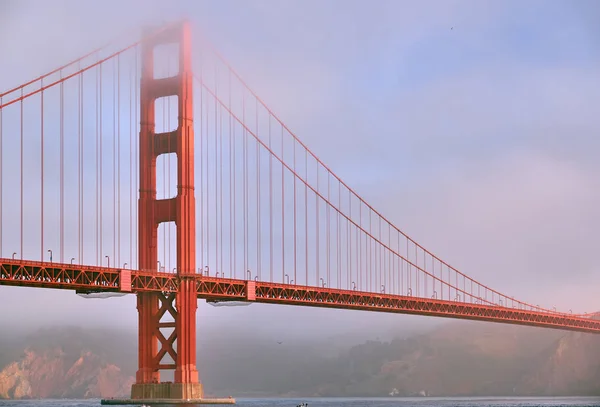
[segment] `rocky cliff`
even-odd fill
[[[105,362],[98,356],[90,352],[82,352],[75,361],[70,360],[69,355],[59,348],[55,348],[40,352],[30,349],[25,350],[24,355],[20,361],[11,363],[0,372],[0,398],[20,399],[25,398],[81,398],[108,397],[128,394],[134,378],[125,376],[119,367]]]
[[[122,372],[121,368],[110,362],[92,339],[94,337],[79,330],[70,328],[61,330],[47,330],[39,332],[35,336],[24,339],[25,349],[21,350],[19,359],[5,365],[0,371],[0,398],[18,399],[29,398],[86,398],[119,396],[129,394],[133,377]]]

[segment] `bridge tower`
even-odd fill
[[[179,285],[177,293],[137,293],[137,305],[139,320],[139,356],[136,382],[132,387],[131,396],[133,400],[152,399],[203,399],[203,391],[196,366],[196,323],[197,295],[194,275],[196,270],[194,171],[193,91],[193,78],[191,62],[191,38],[189,22],[185,21],[143,42],[141,50],[142,70],[140,88],[140,115],[139,154],[140,169],[139,224],[139,267],[143,270],[156,270],[158,261],[157,244],[158,224],[174,221],[176,225],[176,262]],[[171,153],[177,154],[177,195],[169,199],[156,200],[156,161],[158,156]],[[171,132],[155,133],[155,101],[161,97],[176,96],[178,109],[177,128]],[[178,71],[175,76],[154,79],[154,53],[156,46],[166,44],[178,44]],[[161,383],[160,371],[174,370],[174,382]],[[162,362],[167,354],[175,363]],[[164,334],[163,329],[172,329],[171,334]],[[168,314],[172,317],[172,321],[164,321]]]

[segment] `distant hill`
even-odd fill
[[[432,396],[549,395],[600,395],[600,335],[569,333],[555,330],[458,321],[448,323],[427,333],[386,341],[368,341],[357,346],[337,345],[335,337],[328,345],[287,340],[281,344],[239,332],[201,337],[198,354],[201,378],[209,394],[228,396],[398,396],[428,395]],[[62,327],[37,331],[32,335],[16,338],[0,338],[0,398],[69,398],[127,396],[135,373],[137,356],[135,333]]]

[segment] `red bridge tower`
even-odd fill
[[[195,285],[195,207],[194,184],[193,78],[191,63],[191,43],[189,23],[184,22],[144,42],[142,46],[142,63],[140,113],[140,158],[139,237],[139,267],[143,270],[156,270],[157,260],[157,231],[159,223],[174,221],[176,225],[178,291],[172,294],[156,293],[138,293],[137,306],[139,316],[139,367],[131,394],[132,399],[202,399],[203,391],[196,366],[196,323],[197,293]],[[156,200],[156,160],[160,154],[177,153],[177,195],[170,199]],[[179,67],[177,76],[154,79],[154,51],[157,45],[177,43],[179,47]],[[169,133],[155,133],[155,102],[157,98],[177,96],[178,115],[177,128]],[[160,383],[160,370],[174,370],[174,383]],[[173,328],[171,335],[164,335],[162,328]],[[167,354],[176,363],[162,363]],[[163,317],[171,315],[174,321],[163,322]]]

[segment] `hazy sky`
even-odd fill
[[[600,138],[600,27],[600,5],[593,1],[436,1],[261,1],[245,2],[155,1],[49,2],[41,1],[0,1],[0,90],[12,87],[53,68],[114,37],[118,33],[149,22],[160,23],[185,15],[214,42],[250,85],[319,157],[394,223],[451,264],[487,284],[529,302],[565,310],[588,311],[600,309],[595,288],[600,284],[596,251],[600,221]],[[236,325],[312,335],[317,328],[326,334],[371,328],[375,335],[420,319],[415,317],[256,305],[234,309],[216,309],[200,303],[200,329]],[[18,304],[18,312],[1,313],[0,323],[78,321],[85,324],[137,326],[134,297],[105,300],[84,300],[69,292],[0,287],[5,303]]]

